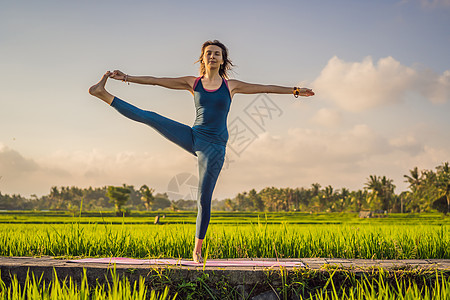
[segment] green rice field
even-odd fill
[[[361,219],[355,214],[259,213],[248,213],[214,212],[202,252],[209,258],[288,258],[321,257],[394,259],[450,259],[450,218],[439,214],[396,214],[370,219]],[[304,269],[298,269],[288,275],[282,269],[277,276],[281,284],[274,287],[272,278],[253,287],[248,287],[250,294],[246,296],[236,287],[224,281],[212,282],[205,273],[194,281],[171,282],[161,271],[133,283],[113,275],[113,280],[106,285],[89,285],[85,277],[78,283],[69,278],[62,280],[55,275],[52,282],[44,282],[30,274],[21,284],[16,277],[4,282],[0,278],[0,299],[248,299],[260,289],[271,288],[282,299],[450,299],[450,280],[448,272],[424,272],[416,270],[399,270],[388,274],[382,270],[362,276],[345,270],[338,271],[332,268],[322,272]],[[194,243],[196,212],[133,212],[129,217],[116,217],[113,212],[83,212],[74,216],[66,212],[2,211],[0,215],[0,256],[41,256],[45,255],[68,258],[77,257],[190,258]],[[157,213],[161,217],[159,226],[153,223]]]
[[[222,213],[213,213],[204,246],[209,258],[245,258],[249,257],[270,258],[334,257],[349,258],[401,259],[450,258],[450,219],[439,214],[415,215],[390,215],[384,218],[360,219],[354,214],[259,213]],[[191,212],[182,213],[160,212],[162,224],[158,225],[153,224],[156,213],[136,213],[129,217],[114,217],[112,213],[83,213],[75,217],[59,212],[0,212],[0,256],[35,256],[46,255],[62,257],[99,257],[118,256],[140,258],[170,257],[177,258],[190,258],[193,247],[195,228],[195,213]]]

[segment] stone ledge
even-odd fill
[[[81,280],[84,271],[88,278],[89,283],[104,282],[114,267],[118,276],[127,276],[131,282],[142,276],[146,277],[163,269],[172,280],[193,280],[205,273],[218,280],[226,278],[230,284],[236,285],[243,284],[252,285],[262,282],[267,279],[268,272],[280,272],[280,267],[205,267],[201,266],[197,267],[168,265],[169,266],[155,265],[120,264],[113,265],[93,263],[74,263],[64,259],[57,259],[50,257],[35,258],[31,257],[0,257],[0,264],[1,276],[4,282],[9,282],[12,275],[16,275],[20,282],[24,281],[28,272],[33,272],[38,278],[42,275],[44,281],[52,281],[55,270],[59,279],[71,277],[76,281]],[[304,258],[300,260],[307,266],[302,269],[321,271],[334,268],[341,268],[357,272],[373,272],[373,268],[383,268],[389,270],[407,270],[412,269],[450,271],[450,259],[391,260],[375,260],[328,258]],[[286,268],[286,272],[292,272],[294,268]]]

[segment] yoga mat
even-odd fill
[[[79,263],[122,264],[149,265],[170,265],[193,266],[203,266],[203,263],[196,263],[190,260],[174,259],[138,259],[119,257],[113,257],[109,258],[89,258],[66,261],[72,263]],[[289,261],[259,260],[207,260],[204,266],[211,267],[281,267],[279,266],[288,267],[306,267],[301,261],[296,260]]]

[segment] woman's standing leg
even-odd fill
[[[203,241],[210,221],[211,213],[211,204],[213,191],[224,162],[225,152],[225,146],[223,146],[207,142],[197,138],[195,144],[196,153],[198,157],[199,177],[199,185],[197,203],[198,201],[198,211],[196,223],[196,233],[195,246],[193,255],[194,261],[201,262],[201,250]]]

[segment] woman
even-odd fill
[[[199,60],[200,64],[200,77],[189,76],[174,78],[160,78],[149,76],[130,76],[118,70],[107,72],[98,83],[89,89],[90,94],[99,98],[107,103],[125,116],[133,120],[144,123],[152,127],[165,137],[197,157],[199,169],[198,210],[196,225],[196,234],[193,258],[195,262],[202,262],[201,252],[203,240],[205,236],[210,219],[212,194],[219,174],[224,162],[226,144],[228,139],[227,123],[227,117],[233,96],[238,93],[247,94],[267,93],[286,94],[293,94],[297,97],[314,95],[312,89],[271,85],[252,84],[233,79],[228,80],[228,72],[231,68],[232,64],[228,57],[228,49],[218,40],[204,42]],[[196,119],[193,128],[164,117],[154,112],[142,110],[112,95],[104,88],[108,78],[141,84],[156,85],[172,89],[187,90],[193,94],[196,110]]]

